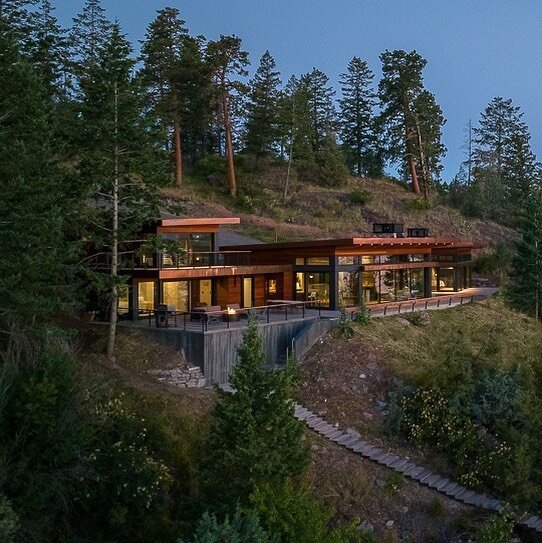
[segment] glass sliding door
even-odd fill
[[[323,307],[329,307],[330,301],[330,274],[327,272],[305,272],[306,292],[306,300],[309,301],[314,302]]]

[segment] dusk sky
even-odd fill
[[[291,75],[304,73],[316,67],[324,71],[338,91],[337,78],[354,54],[366,60],[376,74],[375,81],[381,77],[379,54],[386,49],[415,49],[428,60],[425,76],[426,87],[435,94],[447,120],[443,136],[448,152],[444,162],[444,180],[451,180],[465,154],[461,149],[469,117],[476,123],[482,110],[494,96],[502,96],[521,106],[533,137],[533,149],[542,159],[542,127],[539,121],[542,110],[542,2],[538,0],[274,0],[102,0],[109,17],[119,20],[132,42],[143,39],[146,28],[157,10],[169,5],[178,8],[191,33],[215,39],[221,34],[235,34],[241,37],[252,61],[251,75],[266,48],[275,58],[284,82]],[[53,0],[57,15],[65,26],[81,8],[84,0]]]

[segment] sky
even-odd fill
[[[165,5],[178,8],[191,33],[215,40],[222,34],[235,34],[243,39],[244,49],[250,53],[252,75],[266,49],[273,55],[284,82],[293,74],[299,75],[317,67],[329,76],[331,84],[339,91],[338,78],[354,54],[363,59],[376,74],[375,81],[381,77],[379,54],[387,49],[416,50],[429,61],[424,73],[426,89],[434,93],[447,121],[443,129],[443,141],[449,151],[444,159],[443,179],[449,182],[457,172],[464,155],[463,147],[469,118],[475,126],[481,113],[494,96],[509,98],[521,108],[531,131],[533,150],[542,160],[542,0],[193,0],[101,0],[109,18],[118,19],[133,44],[144,38],[146,26]],[[52,0],[61,24],[69,25],[73,16],[82,8],[83,0]]]

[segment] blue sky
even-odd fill
[[[261,0],[102,0],[110,18],[117,18],[133,42],[143,39],[146,26],[154,18],[156,10],[169,5],[179,9],[191,33],[214,39],[221,34],[235,34],[243,38],[245,48],[250,54],[253,71],[262,53],[268,48],[275,59],[285,81],[291,74],[305,73],[315,67],[324,71],[338,91],[337,78],[354,54],[366,60],[379,79],[380,75],[379,54],[386,49],[417,49],[428,61],[425,76],[426,87],[435,94],[447,120],[443,133],[444,144],[449,148],[445,161],[444,180],[450,180],[456,172],[464,154],[461,149],[469,117],[475,122],[491,98],[500,95],[521,106],[533,137],[533,149],[542,159],[542,0]],[[66,25],[81,8],[84,0],[53,0],[58,18]]]

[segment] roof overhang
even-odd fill
[[[208,226],[233,225],[240,224],[240,218],[236,217],[222,217],[220,218],[161,218],[158,223],[161,227],[187,226]]]

